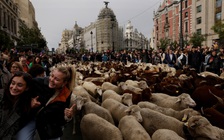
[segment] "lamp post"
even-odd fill
[[[92,38],[93,32],[92,31],[90,32],[91,38],[91,49],[93,53],[93,45]]]
[[[112,36],[112,52],[114,52],[115,51],[114,46],[114,34],[113,36],[114,32],[113,34],[114,22],[115,21],[113,16],[111,19],[112,26],[111,24]]]
[[[184,44],[183,39],[183,35],[182,22],[182,1],[184,0],[180,0],[180,38],[179,42],[180,46],[180,49],[183,50],[183,45],[184,47],[183,42]]]

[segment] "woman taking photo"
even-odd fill
[[[20,140],[32,140],[36,129],[38,133],[41,140],[60,140],[60,138],[63,134],[62,130],[64,125],[69,121],[70,121],[73,116],[73,109],[74,105],[70,105],[70,100],[72,91],[74,87],[75,81],[75,73],[74,66],[62,64],[51,69],[51,72],[49,77],[38,78],[34,78],[34,89],[32,93],[33,95],[32,106],[37,107],[36,114],[36,118],[23,128],[19,133],[17,139]]]
[[[32,77],[28,74],[24,72],[15,72],[13,76],[10,80],[7,87],[6,88],[3,93],[0,94],[0,139],[3,140],[11,140],[15,139],[15,136],[18,131],[24,126],[31,117],[31,99],[29,90],[31,89],[32,81]]]

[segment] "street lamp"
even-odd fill
[[[183,42],[184,44],[183,39],[183,35],[182,22],[182,1],[184,0],[180,0],[180,38],[179,42],[180,46],[180,49],[183,50],[183,45],[184,47]]]
[[[115,21],[113,16],[111,19],[112,24],[111,28],[112,32],[112,52],[114,52],[115,51],[114,46],[114,40],[113,33],[114,21]]]
[[[90,32],[91,38],[91,49],[93,53],[93,45],[92,38],[93,32],[92,31]]]

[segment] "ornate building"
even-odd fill
[[[180,32],[180,1],[174,0],[164,0],[162,4],[158,9],[157,12],[154,12],[154,19],[153,17],[154,25],[154,37],[153,35],[154,49],[155,47],[156,49],[160,42],[160,39],[166,38],[169,39],[174,42],[175,41],[179,42]],[[188,35],[191,34],[191,14],[192,16],[191,11],[192,0],[183,0],[183,4],[182,11],[183,15],[182,22],[183,27],[182,31],[184,31],[185,40]]]
[[[179,42],[180,36],[180,1],[182,1],[182,24],[183,40],[188,40],[189,42],[189,37],[194,33],[198,33],[203,35],[205,36],[205,40],[203,43],[204,46],[208,46],[211,47],[214,41],[219,39],[218,35],[214,33],[214,32],[211,28],[215,25],[216,21],[224,19],[224,2],[221,0],[164,0],[162,4],[158,9],[157,12],[154,12],[154,19],[153,17],[154,24],[153,35],[151,40],[153,43],[153,47],[155,48],[159,45],[160,39],[167,38],[171,40],[171,41],[175,41]]]
[[[11,0],[1,0],[0,3],[0,30],[4,32],[9,35],[12,40],[13,40],[15,45],[16,45],[16,41],[18,38],[18,21],[19,23],[18,10],[19,10],[17,5]]]
[[[25,23],[25,25],[29,28],[38,28],[38,25],[36,21],[35,14],[35,10],[32,3],[31,4],[30,0],[13,0],[13,2],[17,5],[19,10],[18,15],[21,21]]]
[[[17,41],[19,40],[19,33],[18,33],[20,25],[21,27],[26,26],[29,28],[38,28],[38,25],[35,19],[35,10],[32,4],[29,0],[1,0],[0,3],[0,30],[3,31],[9,35],[12,40],[13,41],[15,46],[17,45]]]
[[[149,49],[148,45],[148,41],[146,37],[141,33],[140,34],[136,28],[134,29],[132,25],[131,26],[131,22],[130,20],[126,26],[124,38],[125,46],[125,48],[132,49]]]
[[[72,42],[76,42],[74,46],[73,47],[78,50],[83,49],[84,49],[90,52],[116,51],[123,49],[148,49],[148,41],[145,36],[141,33],[138,32],[137,29],[133,30],[129,30],[128,27],[125,30],[121,27],[119,27],[118,22],[114,13],[112,9],[108,7],[108,2],[103,2],[105,3],[105,7],[101,9],[98,16],[97,21],[93,22],[88,26],[82,29],[76,25],[79,30],[79,33],[74,31],[75,30],[71,31],[74,33],[64,33],[65,31],[63,32],[62,39],[60,45],[58,49],[57,48],[58,52],[65,52],[66,44],[67,46],[71,46]],[[68,39],[64,39],[69,36],[70,38]],[[69,35],[66,34],[73,34],[73,36]],[[129,22],[127,26],[129,26]]]

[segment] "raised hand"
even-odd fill
[[[41,104],[38,100],[39,96],[38,96],[34,98],[32,98],[31,103],[31,108],[35,108],[40,106]]]
[[[64,112],[65,116],[69,117],[67,118],[72,118],[74,115],[74,108],[76,105],[77,104],[73,104],[70,108],[65,108]]]

